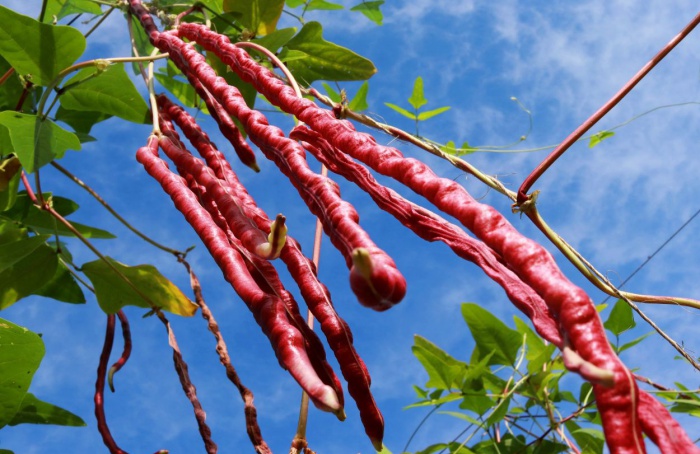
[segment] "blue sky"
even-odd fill
[[[405,106],[416,76],[423,77],[428,109],[450,105],[452,110],[421,125],[421,134],[437,141],[490,145],[510,144],[528,130],[528,118],[510,98],[517,97],[532,113],[533,131],[519,149],[537,148],[557,143],[601,105],[698,12],[696,2],[649,0],[643,8],[633,1],[584,0],[576,2],[415,0],[386,2],[382,28],[354,12],[310,12],[306,18],[323,22],[325,37],[370,58],[379,70],[370,83],[368,114],[412,132],[413,124],[384,106],[384,101]],[[578,143],[537,183],[539,209],[553,228],[614,282],[618,284],[700,207],[698,104],[664,109],[639,118],[593,149]],[[410,284],[403,303],[381,315],[359,306],[349,291],[343,258],[324,241],[319,275],[329,287],[338,310],[354,330],[356,346],[373,376],[373,390],[386,419],[386,445],[399,453],[425,411],[401,409],[415,400],[411,385],[423,385],[427,377],[410,351],[414,333],[426,337],[460,359],[467,360],[474,346],[459,313],[460,302],[477,302],[509,323],[516,312],[500,289],[476,267],[455,258],[444,245],[422,243],[371,204],[368,197],[339,179],[344,196],[358,207],[362,224],[380,246],[392,255]],[[295,382],[278,365],[267,340],[168,199],[134,159],[135,150],[144,143],[151,128],[114,120],[94,128],[98,141],[66,156],[62,163],[89,184],[141,230],[164,243],[181,249],[197,244],[189,259],[204,286],[204,295],[220,323],[241,379],[255,394],[262,433],[274,452],[286,452],[295,430],[300,392]],[[92,414],[92,396],[105,319],[93,299],[82,307],[31,297],[5,310],[1,316],[42,334],[48,351],[30,389],[39,397],[73,411],[87,421],[88,428],[8,427],[0,432],[0,447],[23,453],[101,452],[102,447]],[[155,318],[141,319],[142,309],[128,308],[134,339],[134,352],[129,363],[115,378],[117,393],[107,395],[107,415],[115,438],[128,452],[153,452],[164,447],[172,453],[201,452],[192,413],[175,375],[164,329]],[[170,317],[221,453],[250,451],[239,396],[225,378],[200,315],[188,320]],[[700,100],[699,43],[696,32],[689,37],[592,131],[608,129],[655,107]],[[41,176],[46,189],[72,198],[82,204],[74,220],[108,229],[120,240],[98,242],[101,251],[127,264],[152,263],[187,292],[188,282],[183,268],[170,257],[139,241],[67,180],[47,169]],[[696,297],[700,295],[698,250],[700,225],[696,219],[625,287],[632,292]],[[256,175],[237,165],[241,179],[268,213],[285,213],[291,232],[310,253],[314,221],[293,190],[259,154],[262,172]],[[311,409],[308,437],[313,449],[324,454],[372,453],[353,403],[347,402],[348,419],[340,424],[333,416]],[[697,388],[697,372],[673,358],[676,353],[656,336],[621,357],[631,367],[639,367],[642,374],[669,386],[678,381]],[[463,183],[476,197],[499,208],[527,236],[543,240],[528,221],[510,213],[510,201],[438,159],[381,134],[376,137],[432,164],[438,173]],[[497,176],[513,190],[543,157],[547,151],[514,153],[476,153],[467,158],[482,171]],[[695,313],[682,307],[647,307],[643,309],[669,334],[698,356]],[[89,42],[88,56],[125,56],[130,54],[122,16],[115,13]],[[437,415],[415,436],[411,450],[456,436],[463,427],[455,420]],[[605,299],[556,254],[567,276],[587,289],[596,303]],[[40,1],[0,0],[1,4],[36,17]],[[76,245],[71,248],[78,264],[95,259]],[[683,420],[693,438],[700,433],[698,422]],[[639,327],[628,339],[652,330],[638,320]],[[288,128],[289,122],[273,114],[270,119]],[[340,84],[352,94],[358,84]]]

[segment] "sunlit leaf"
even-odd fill
[[[0,160],[0,212],[5,211],[12,207],[16,200],[21,174],[21,165],[16,156],[10,156],[9,158]]]
[[[40,336],[23,327],[14,324],[4,319],[0,319],[0,429],[8,424],[14,417],[21,406],[33,377],[44,355],[45,349]]]
[[[518,351],[522,344],[522,335],[516,331],[509,328],[493,315],[489,312],[477,305],[472,303],[466,303],[462,305],[462,314],[476,343],[475,351],[478,351],[480,358],[493,351],[493,355],[489,364],[510,365],[514,365],[516,361]]]
[[[365,1],[355,6],[350,9],[352,11],[357,11],[363,14],[369,19],[374,22],[378,25],[382,25],[383,17],[380,7],[384,4],[384,0],[379,0],[377,1]]]
[[[619,354],[628,349],[636,345],[648,337],[654,334],[654,332],[653,331],[645,334],[631,341],[624,344],[617,349],[617,353]]]
[[[330,85],[325,82],[321,82],[327,95],[332,101],[336,103],[340,103],[341,101],[341,97],[339,93],[333,89]]]
[[[108,257],[109,264],[104,260],[98,260],[84,264],[82,270],[92,283],[95,289],[96,298],[102,310],[109,314],[115,313],[125,306],[130,305],[146,308],[152,308],[152,304],[166,311],[185,316],[193,316],[198,306],[190,300],[170,281],[161,274],[155,267],[148,265],[127,266]],[[114,271],[113,266],[138,289],[139,293]],[[149,301],[144,300],[144,295]]]
[[[285,0],[249,0],[245,1],[235,0],[223,0],[223,11],[237,13],[241,15],[239,21],[244,27],[258,35],[266,35],[274,31],[285,4]]]
[[[55,274],[58,264],[58,257],[56,251],[46,244],[41,244],[35,250],[0,273],[0,309],[4,309],[15,303],[21,299],[32,294],[40,289],[48,283]]]
[[[362,83],[362,84],[351,101],[349,102],[348,107],[351,111],[359,112],[363,111],[369,108],[367,101],[367,97],[369,88],[369,83],[366,81]]]
[[[86,41],[81,32],[72,27],[64,26],[57,26],[41,23],[29,17],[17,13],[0,5],[0,54],[22,75],[31,75],[31,81],[38,85],[48,85],[58,74],[62,70],[74,63],[84,52],[86,45]]]
[[[315,10],[335,10],[344,9],[343,5],[326,1],[327,0],[310,0],[306,7],[306,11]]]
[[[401,107],[391,103],[385,102],[384,104],[388,107],[406,117],[412,120],[417,120],[417,116],[413,113]]]
[[[435,109],[427,111],[420,112],[417,118],[420,121],[426,120],[442,113],[450,109],[449,105],[444,107],[442,107]]]
[[[56,15],[59,20],[69,15],[76,14],[83,14],[100,15],[102,12],[100,5],[90,0],[49,0],[49,3],[58,4],[59,8],[58,12]],[[50,11],[47,5],[47,12],[51,12]]]
[[[254,39],[253,42],[262,46],[274,53],[275,53],[282,47],[295,35],[297,28],[293,27],[288,27],[290,28],[279,29],[259,38]]]
[[[418,335],[415,335],[412,350],[417,359],[420,361],[428,374],[429,379],[426,385],[428,387],[447,390],[452,389],[466,370],[466,364],[453,358],[434,344]]]
[[[95,67],[84,68],[64,83],[64,87],[69,87],[60,97],[61,105],[68,109],[82,111],[98,112],[119,117],[128,121],[139,123],[146,123],[150,121],[149,109],[146,103],[126,73],[122,64],[114,64],[101,71]]]
[[[0,245],[0,272],[1,272],[9,268],[33,252],[50,238],[50,235],[41,235],[24,238],[18,241],[7,242]]]
[[[62,105],[60,105],[56,113],[55,118],[57,121],[61,121],[72,127],[82,144],[86,141],[81,139],[81,135],[87,135],[94,125],[111,117],[111,115],[101,112],[95,112],[72,110],[66,108]]]
[[[54,160],[62,157],[68,149],[81,150],[81,145],[76,135],[62,128],[48,119],[42,121],[36,115],[32,115],[9,111],[0,112],[0,128],[5,129],[12,148],[5,153],[13,152],[17,155],[25,171],[31,173]]]
[[[22,401],[21,406],[8,425],[13,426],[20,424],[38,424],[70,426],[78,427],[87,425],[80,417],[64,409],[44,401],[38,399],[31,393],[27,393]]]
[[[324,40],[322,34],[322,25],[317,22],[307,22],[295,37],[290,40],[285,47],[291,50],[301,51],[307,54],[306,58],[289,62],[288,66],[296,78],[298,82],[304,85],[308,85],[317,80],[343,81],[368,79],[377,71],[371,61],[345,48]]]
[[[417,110],[421,107],[427,103],[427,101],[424,96],[423,82],[422,77],[418,76],[415,80],[411,96],[408,100],[412,107]]]
[[[598,145],[602,141],[615,135],[615,133],[611,131],[602,131],[598,133],[597,133],[592,136],[591,137],[589,143],[589,148],[592,148]]]
[[[286,0],[286,5],[291,8],[295,8],[305,4],[306,0]]]
[[[632,308],[623,299],[618,299],[611,311],[607,319],[604,323],[604,327],[616,336],[627,330],[634,328],[636,325],[633,314]]]

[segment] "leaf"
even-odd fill
[[[252,109],[254,106],[257,95],[257,92],[253,86],[245,82],[234,72],[229,69],[229,67],[213,54],[209,53],[207,55],[207,61],[217,73],[217,75],[224,78],[228,84],[237,88],[245,100],[248,107]],[[244,130],[240,128],[242,132]]]
[[[385,102],[384,104],[388,107],[408,118],[414,120],[418,120],[417,116],[413,113],[406,110],[396,105],[391,103]]]
[[[477,305],[472,303],[466,303],[462,305],[462,314],[467,324],[476,343],[475,351],[479,352],[480,357],[484,357],[487,353],[494,352],[489,363],[491,365],[514,365],[516,361],[518,351],[522,343],[522,335],[516,331],[509,328],[489,312]]]
[[[438,389],[447,390],[452,389],[455,384],[467,368],[466,364],[455,359],[435,345],[421,336],[415,335],[412,349],[413,353],[423,366],[428,374],[429,379],[425,386]]]
[[[22,75],[30,75],[32,83],[45,86],[55,79],[60,71],[70,66],[82,55],[86,47],[86,41],[81,32],[70,26],[57,26],[41,23],[27,16],[21,15],[5,7],[0,6],[0,21],[3,25],[0,29],[0,54]]]
[[[295,34],[297,30],[294,26],[287,28],[276,30],[262,37],[251,40],[254,42],[264,47],[274,53],[275,53],[289,41]]]
[[[184,105],[191,108],[200,108],[204,111],[208,112],[205,105],[194,89],[191,84],[179,80],[173,77],[167,76],[156,72],[155,77],[162,86],[171,93]]]
[[[595,134],[591,136],[589,143],[589,148],[592,148],[598,145],[602,141],[615,135],[615,133],[611,131],[602,131],[600,132]]]
[[[383,19],[383,15],[380,9],[380,7],[384,4],[384,0],[379,0],[377,1],[365,1],[355,6],[350,9],[352,11],[357,11],[363,14],[370,20],[381,26]]]
[[[6,159],[0,160],[0,212],[5,211],[13,206],[16,200],[17,193],[21,176],[21,165],[16,156],[12,156]]]
[[[305,4],[306,0],[286,0],[286,5],[291,8],[295,8]]]
[[[35,295],[43,296],[63,302],[77,304],[83,304],[86,302],[84,294],[80,286],[65,264],[59,261],[55,274],[47,283],[37,290],[32,293]]]
[[[341,97],[339,93],[333,89],[330,85],[325,82],[322,82],[322,85],[324,88],[328,97],[334,102],[336,103],[340,103],[341,101]]]
[[[111,115],[101,112],[96,112],[72,110],[66,108],[60,104],[54,119],[61,121],[71,126],[79,138],[81,134],[86,135],[88,134],[94,125],[111,117]],[[81,143],[85,141],[82,139]]]
[[[102,70],[95,67],[83,68],[64,84],[64,91],[60,98],[61,105],[70,110],[99,112],[109,115],[116,116],[135,123],[148,123],[150,119],[149,108],[129,77],[126,73],[122,64],[113,64]]]
[[[604,449],[605,440],[602,431],[592,428],[582,428],[572,420],[570,420],[564,423],[581,450],[582,454],[602,454]]]
[[[88,0],[49,0],[49,3],[53,3],[60,7],[59,11],[56,15],[59,20],[69,15],[76,14],[82,14],[101,15],[102,11],[100,5]]]
[[[46,244],[42,244],[28,255],[0,273],[0,310],[8,307],[23,298],[32,294],[41,288],[49,282],[55,274],[58,264],[58,257],[56,251]]]
[[[413,89],[411,96],[408,101],[415,110],[417,110],[421,107],[427,103],[427,101],[424,96],[423,81],[420,76],[415,79]]]
[[[155,267],[148,265],[127,266],[107,257],[109,264],[103,260],[98,260],[84,264],[81,269],[93,284],[98,302],[103,311],[109,314],[114,314],[126,305],[131,305],[151,309],[151,304],[146,301],[113,270],[110,264],[124,275],[155,306],[178,315],[191,316],[196,312],[198,306],[187,298],[174,284],[163,276]]]
[[[525,343],[526,347],[525,356],[528,362],[527,369],[530,374],[534,374],[542,370],[542,366],[546,363],[551,360],[553,354],[556,350],[556,346],[552,344],[546,345],[543,341],[523,320],[514,315],[514,319],[516,330],[523,336],[525,336]]]
[[[368,81],[364,81],[351,101],[349,102],[348,107],[351,111],[360,112],[370,108],[367,102],[367,98],[369,87]]]
[[[322,36],[322,25],[317,22],[307,22],[295,37],[290,40],[285,47],[291,50],[301,51],[307,54],[306,58],[289,62],[288,66],[300,84],[308,85],[317,80],[343,81],[356,80],[366,80],[376,73],[376,69],[372,62],[348,49],[324,40]]]
[[[344,6],[339,4],[329,2],[325,0],[310,0],[306,7],[306,11],[317,10],[335,10],[344,9]]]
[[[284,0],[249,0],[245,1],[235,0],[223,0],[223,11],[228,12],[239,13],[240,17],[239,21],[244,27],[258,35],[266,35],[274,31],[281,15],[285,4]]]
[[[8,425],[13,426],[20,424],[46,424],[77,427],[87,425],[80,417],[66,410],[52,404],[39,400],[31,393],[27,393],[24,398],[18,411]]]
[[[22,259],[29,255],[50,238],[50,235],[40,235],[26,238],[16,241],[0,244],[0,272],[1,272],[11,267]]]
[[[604,323],[604,327],[617,336],[623,332],[635,327],[636,325],[631,307],[622,299],[618,299],[614,305],[607,319]]]
[[[39,335],[6,320],[0,318],[0,429],[12,420],[19,409],[26,394],[34,374],[38,368],[45,352],[44,345]]]
[[[617,353],[619,354],[628,349],[636,345],[648,337],[654,334],[654,332],[653,331],[645,334],[629,342],[624,344],[617,349]]]
[[[0,84],[0,111],[11,110],[32,111],[32,96],[27,96],[19,110],[17,108],[17,104],[24,88],[16,71],[6,79],[4,83]],[[12,67],[5,59],[0,56],[0,75],[4,75]]]
[[[12,148],[5,153],[15,152],[25,171],[31,173],[55,159],[60,159],[68,149],[81,150],[81,145],[76,135],[64,129],[47,119],[42,122],[36,115],[32,115],[9,111],[0,112],[0,128],[6,130]]]
[[[443,107],[419,113],[418,118],[416,118],[420,121],[426,120],[442,113],[450,109],[449,105],[445,107]]]

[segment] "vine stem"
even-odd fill
[[[115,210],[94,190],[75,175],[59,164],[54,161],[50,164],[62,173],[72,181],[85,190],[106,209],[111,214],[126,227],[145,241],[157,248],[174,255],[177,257],[184,257],[186,253],[163,245],[152,239],[134,227]]]
[[[527,193],[532,186],[543,173],[575,142],[614,107],[672,50],[700,23],[700,12],[693,19],[646,64],[609,100],[578,127],[537,166],[533,171],[523,182],[517,192],[517,203],[520,207],[531,198]]]

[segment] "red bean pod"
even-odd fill
[[[279,254],[280,247],[275,248],[268,240],[268,236],[263,233],[244,213],[235,195],[226,188],[215,175],[213,171],[202,162],[184,150],[180,143],[168,141],[162,141],[161,146],[171,160],[175,163],[178,168],[191,175],[200,184],[205,187],[209,195],[213,198],[234,234],[248,251],[263,258],[272,259],[276,258]],[[167,122],[163,122],[163,131],[169,138],[173,135]],[[203,139],[192,143],[200,147],[204,145]],[[162,119],[168,119],[166,110],[160,113]]]
[[[364,363],[354,348],[352,334],[348,325],[336,312],[327,288],[317,279],[315,265],[303,254],[299,245],[293,238],[289,237],[280,257],[286,265],[311,311],[318,321],[330,347],[337,359],[344,377],[348,384],[348,391],[358,405],[363,422],[368,429],[368,433],[375,446],[380,446],[383,435],[383,419],[370,391],[371,379]],[[207,146],[198,146],[198,151],[219,178],[237,198],[247,217],[254,220],[261,230],[268,228],[270,221],[266,214],[260,209],[241,183],[221,152],[211,143]],[[188,139],[192,141],[197,137],[202,137],[199,127],[188,113],[171,102],[166,111],[172,117]]]
[[[155,41],[156,45],[168,50],[173,61],[179,68],[187,68],[187,73],[201,81],[204,86],[226,109],[230,114],[242,122],[250,138],[280,169],[291,181],[311,211],[323,221],[324,229],[337,249],[342,253],[351,272],[351,286],[361,303],[377,310],[386,310],[401,300],[405,293],[406,281],[397,270],[392,259],[376,246],[357,223],[359,216],[351,205],[340,198],[337,186],[330,180],[311,171],[306,163],[303,149],[295,142],[286,138],[280,129],[270,125],[262,114],[249,108],[236,88],[228,85],[224,79],[217,76],[215,72],[193,48],[170,33],[161,33]]]
[[[279,299],[262,291],[249,273],[242,257],[230,245],[226,236],[218,227],[207,211],[201,206],[197,197],[187,186],[183,178],[172,173],[165,162],[158,157],[159,139],[151,135],[147,146],[141,147],[137,152],[137,159],[170,196],[175,206],[185,217],[188,223],[192,226],[219,266],[226,278],[250,309],[256,320],[270,340],[281,366],[288,370],[307,393],[318,408],[336,413],[342,411],[335,391],[318,377],[311,364],[304,347],[304,337],[288,323],[285,304]],[[165,137],[163,143],[174,143]]]
[[[393,190],[379,184],[367,169],[330,145],[321,135],[305,126],[301,125],[294,128],[289,137],[301,141],[302,145],[333,172],[344,177],[355,184],[370,195],[378,207],[386,211],[424,240],[429,241],[441,241],[450,247],[458,256],[474,263],[504,289],[511,302],[531,319],[535,328],[542,337],[560,347],[563,345],[556,321],[542,299],[503,263],[501,258],[490,248],[466,234],[463,230],[434,213],[407,200]]]

